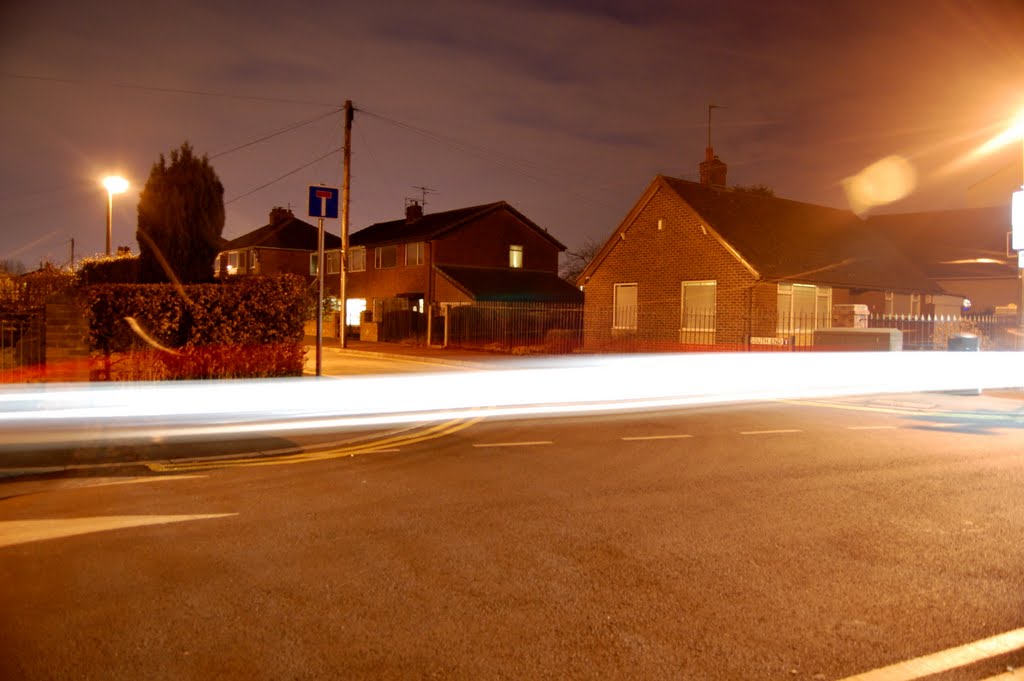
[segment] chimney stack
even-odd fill
[[[707,146],[705,152],[705,160],[699,164],[700,179],[700,183],[705,186],[715,186],[726,187],[727,165],[715,155],[711,146]]]
[[[410,224],[418,220],[423,217],[423,208],[417,201],[411,201],[406,207],[406,223]]]
[[[271,209],[269,216],[269,224],[273,225],[280,224],[290,219],[294,218],[294,214],[292,213],[291,209],[277,206]]]

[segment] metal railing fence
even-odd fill
[[[512,302],[475,302],[445,305],[445,313],[441,321],[444,331],[444,341],[448,346],[490,350],[520,354],[544,353],[549,354],[563,354],[577,351],[582,345],[583,305],[575,303]]]

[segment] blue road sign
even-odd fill
[[[308,215],[312,217],[325,218],[338,218],[339,193],[339,189],[331,187],[317,186],[309,186],[309,208]]]

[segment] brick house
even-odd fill
[[[554,237],[504,201],[424,215],[421,205],[414,202],[407,206],[405,219],[374,224],[350,235],[346,290],[349,325],[355,324],[361,310],[369,310],[369,319],[379,321],[388,313],[405,311],[427,316],[423,321],[428,325],[446,306],[485,301],[581,302],[583,296],[578,289],[558,277],[558,257],[565,247]]]
[[[271,276],[286,273],[298,274],[305,277],[310,284],[315,280],[317,272],[318,227],[295,217],[290,209],[275,207],[270,211],[268,224],[225,243],[215,259],[214,274],[220,278],[258,274]],[[339,283],[339,259],[340,237],[331,234],[324,230],[326,273],[335,277],[325,276],[325,290],[337,295]]]
[[[835,304],[863,304],[877,312],[888,310],[924,313],[953,304],[942,288],[917,269],[900,251],[851,212],[725,187],[725,165],[710,151],[701,168],[701,183],[658,175],[576,281],[584,290],[584,347],[589,350],[618,350],[735,349],[810,343],[814,329],[830,327]]]

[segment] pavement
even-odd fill
[[[395,368],[408,371],[450,369],[494,369],[523,358],[502,353],[401,343],[370,342],[350,339],[346,344],[346,348],[341,348],[336,337],[323,340],[321,360],[321,372],[323,376],[350,375],[356,373],[375,373],[371,370],[367,371],[360,370],[374,366],[360,361],[369,359],[386,360],[398,364]],[[306,344],[308,350],[304,374],[315,375],[316,337],[306,336]]]

